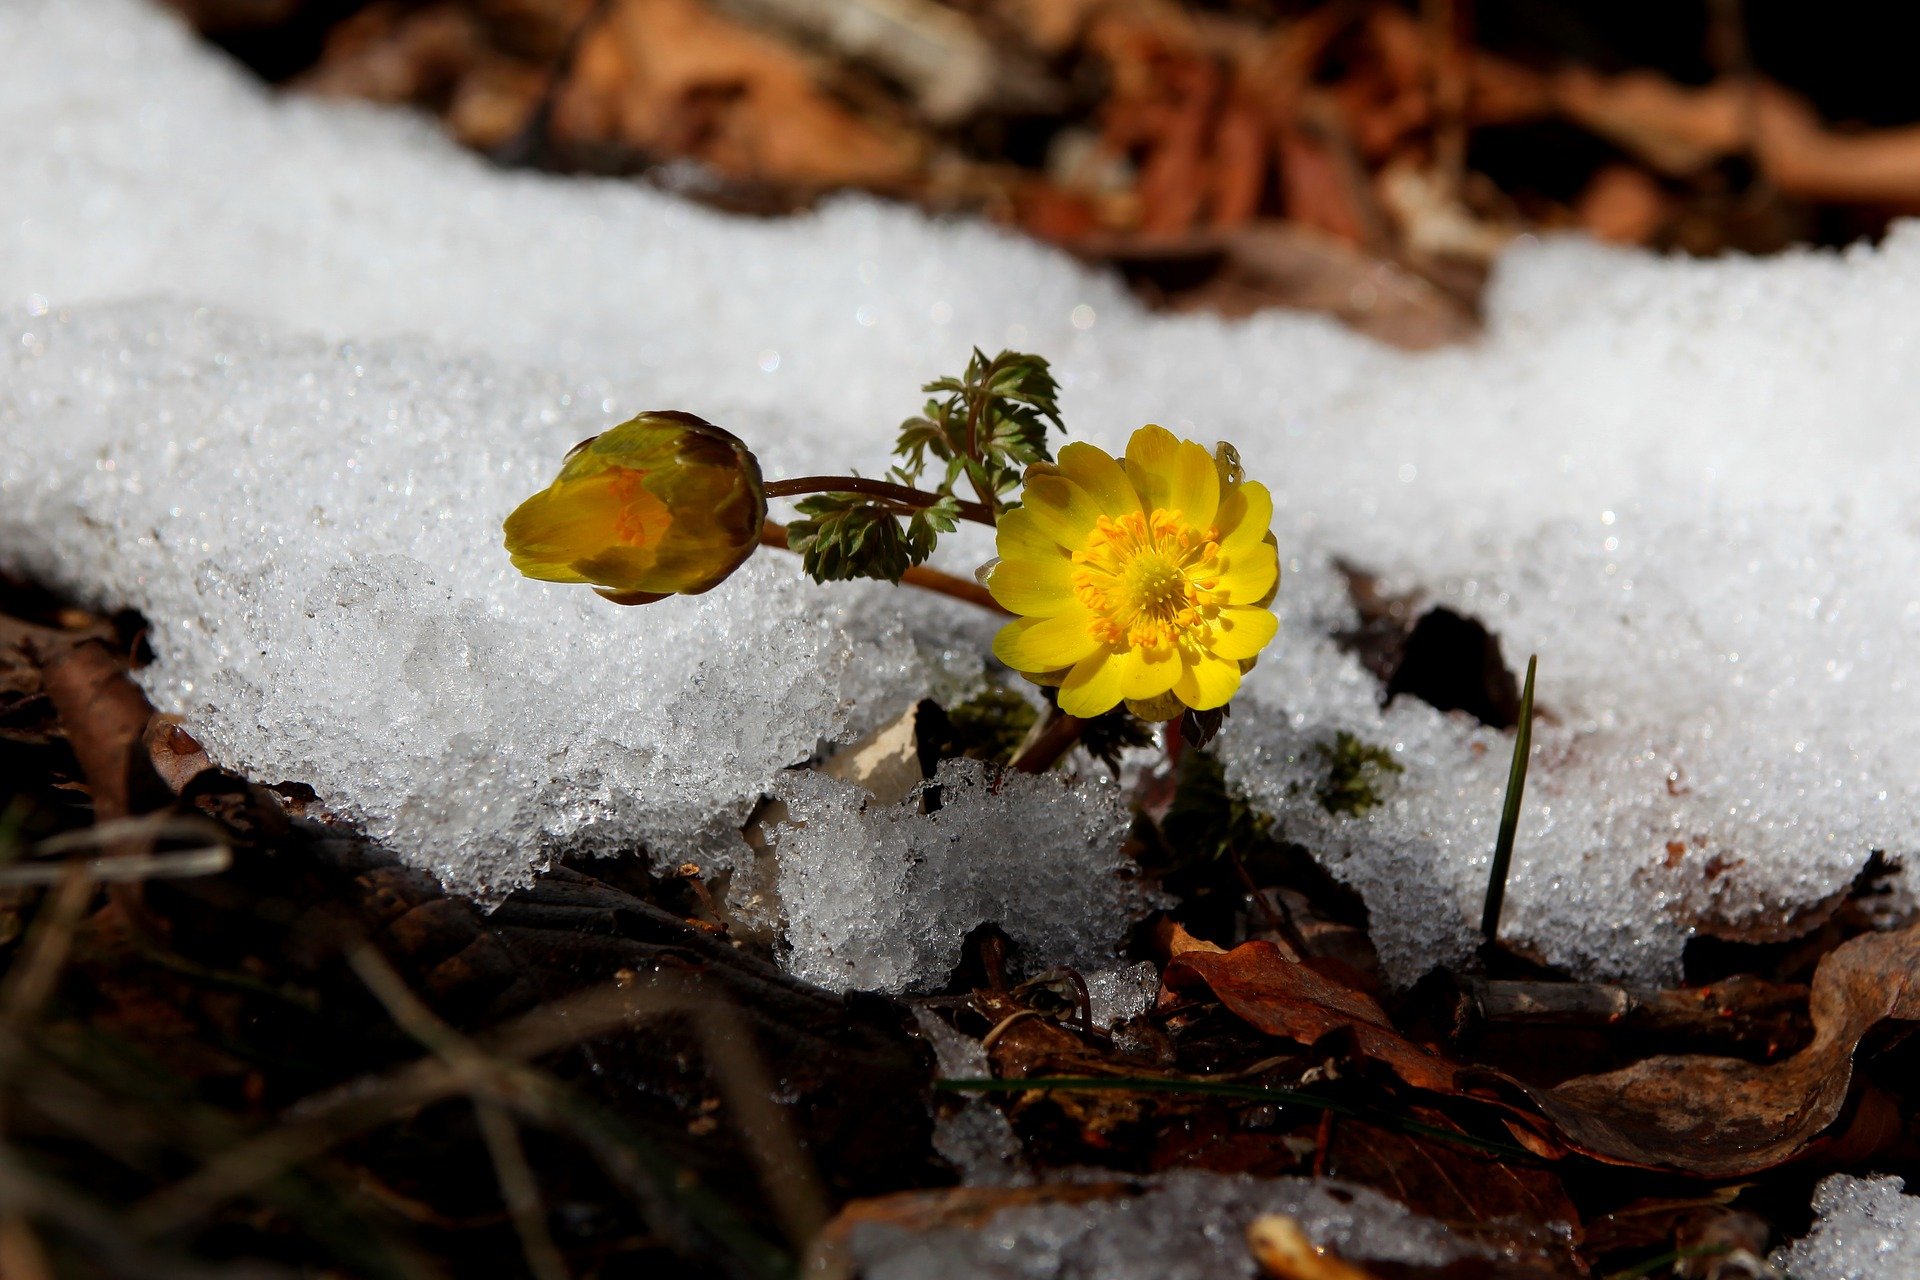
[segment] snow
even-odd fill
[[[1119,850],[1130,820],[1116,786],[1018,774],[993,775],[977,760],[943,762],[931,782],[894,806],[870,805],[857,785],[801,771],[782,778],[777,791],[788,807],[791,822],[776,836],[777,894],[788,916],[786,968],[828,989],[930,989],[942,985],[959,957],[963,936],[982,920],[999,923],[1034,972],[1053,964],[1112,966],[1115,943],[1155,900],[1125,874],[1128,864]]]
[[[1264,1179],[1199,1171],[1178,1171],[1139,1181],[1132,1194],[1078,1203],[1029,1204],[999,1209],[977,1225],[914,1229],[883,1222],[859,1222],[848,1234],[848,1250],[859,1274],[874,1280],[1029,1280],[1226,1280],[1258,1274],[1244,1239],[1247,1226],[1262,1213],[1292,1216],[1315,1244],[1353,1262],[1379,1261],[1438,1266],[1479,1252],[1440,1225],[1369,1189],[1336,1181],[1299,1178]]]
[[[1389,975],[1399,982],[1469,951],[1504,780],[1509,738],[1404,698],[1382,712],[1377,683],[1332,638],[1354,622],[1337,559],[1485,622],[1514,666],[1538,651],[1542,713],[1506,910],[1508,939],[1592,977],[1668,981],[1695,930],[1738,930],[1842,891],[1872,849],[1910,855],[1920,838],[1920,716],[1905,660],[1920,635],[1920,535],[1910,443],[1920,414],[1920,229],[1900,227],[1881,248],[1690,263],[1559,241],[1516,248],[1499,266],[1485,339],[1470,348],[1414,356],[1382,349],[1315,318],[1275,313],[1244,322],[1144,315],[1111,280],[993,230],[850,199],[790,222],[731,220],[632,184],[500,173],[401,114],[271,97],[137,0],[11,0],[0,17],[0,563],[97,603],[140,608],[154,625],[149,691],[234,769],[312,783],[327,802],[459,888],[496,894],[562,846],[726,865],[747,856],[734,828],[785,768],[890,719],[991,634],[989,620],[881,587],[812,588],[769,552],[712,595],[630,610],[514,577],[498,548],[497,524],[577,440],[642,408],[687,407],[747,437],[774,476],[840,465],[876,469],[921,380],[959,366],[969,346],[1019,345],[1056,359],[1075,433],[1113,448],[1144,420],[1238,444],[1250,474],[1276,489],[1284,623],[1222,737],[1231,777],[1365,896]],[[1365,817],[1331,817],[1312,798],[1317,745],[1346,729],[1404,764]],[[874,963],[909,982],[937,965],[918,934]],[[1068,849],[1026,857],[1035,902]],[[960,572],[987,554],[977,533],[944,550]],[[1111,931],[1125,915],[1079,905],[1061,917]],[[860,879],[849,901],[880,902],[885,885]],[[1105,955],[1113,934],[1075,944]]]
[[[1904,1194],[1904,1180],[1894,1176],[1863,1178],[1834,1173],[1815,1187],[1812,1206],[1818,1219],[1807,1236],[1775,1252],[1770,1261],[1775,1268],[1797,1280],[1904,1280],[1920,1273],[1920,1199]]]

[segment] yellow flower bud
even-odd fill
[[[585,442],[569,453],[552,485],[523,502],[504,522],[505,544],[516,569],[532,579],[593,585],[600,594],[622,604],[645,604],[673,594],[702,594],[729,576],[758,547],[767,507],[758,461],[736,436],[691,414],[677,411],[646,412]]]

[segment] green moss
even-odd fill
[[[1363,815],[1382,802],[1376,788],[1386,775],[1402,773],[1403,769],[1387,748],[1369,743],[1346,731],[1340,731],[1332,745],[1316,744],[1315,751],[1327,764],[1328,774],[1315,794],[1323,808],[1331,814]]]

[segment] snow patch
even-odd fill
[[[1144,420],[1239,445],[1250,474],[1275,488],[1285,629],[1252,676],[1222,743],[1232,776],[1366,898],[1391,976],[1403,982],[1470,949],[1510,739],[1404,698],[1382,711],[1378,684],[1333,637],[1356,622],[1336,560],[1485,622],[1514,666],[1540,653],[1542,715],[1508,902],[1508,938],[1590,977],[1669,980],[1696,929],[1736,929],[1841,892],[1873,848],[1897,857],[1920,848],[1920,708],[1906,657],[1920,640],[1920,544],[1911,443],[1920,420],[1920,230],[1902,225],[1879,248],[1693,263],[1561,241],[1517,249],[1500,266],[1481,343],[1417,356],[1384,350],[1318,319],[1274,313],[1243,322],[1144,315],[1111,279],[996,231],[851,199],[789,222],[730,219],[629,184],[497,172],[403,114],[271,97],[161,13],[130,0],[13,0],[0,15],[0,450],[0,562],[96,602],[140,607],[156,625],[149,686],[162,709],[185,713],[221,762],[261,777],[300,779],[453,885],[497,892],[560,844],[730,860],[736,822],[783,768],[902,709],[934,676],[922,653],[984,648],[991,622],[877,587],[815,589],[769,554],[712,595],[629,611],[510,575],[496,525],[578,439],[643,408],[695,409],[753,442],[773,476],[841,464],[876,469],[921,380],[960,365],[969,346],[1019,345],[1055,358],[1075,432],[1114,449]],[[1327,815],[1313,796],[1314,747],[1345,729],[1403,763],[1365,816]],[[964,573],[989,551],[978,532],[953,540],[944,563]],[[912,942],[884,964],[904,976],[929,963]],[[1051,892],[1042,859],[1012,896]]]

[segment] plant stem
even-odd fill
[[[766,483],[763,490],[768,498],[783,498],[815,493],[851,492],[878,498],[916,509],[930,507],[942,500],[942,495],[891,482],[852,476],[806,476]],[[955,498],[961,517],[991,527],[996,523],[994,513],[986,504]]]
[[[1009,616],[1009,611],[997,602],[986,588],[974,581],[922,565],[908,567],[899,583],[945,595],[980,607],[1001,616]],[[768,519],[763,527],[760,541],[764,545],[790,551],[786,526]]]
[[[1016,753],[1010,767],[1016,771],[1032,774],[1044,773],[1080,740],[1084,722],[1051,706],[1047,716],[1038,722]]]
[[[1529,761],[1537,655],[1530,656],[1520,705],[1514,750],[1484,905],[1481,928],[1484,941],[1490,945],[1496,942]]]
[[[966,396],[968,407],[965,453],[969,461],[978,462],[980,458],[978,443],[978,420],[983,402],[983,397]],[[992,494],[980,482],[970,468],[968,472],[969,483],[991,517],[997,514],[997,502]],[[983,385],[990,386],[999,363],[999,358],[995,357],[988,365],[982,380]]]

